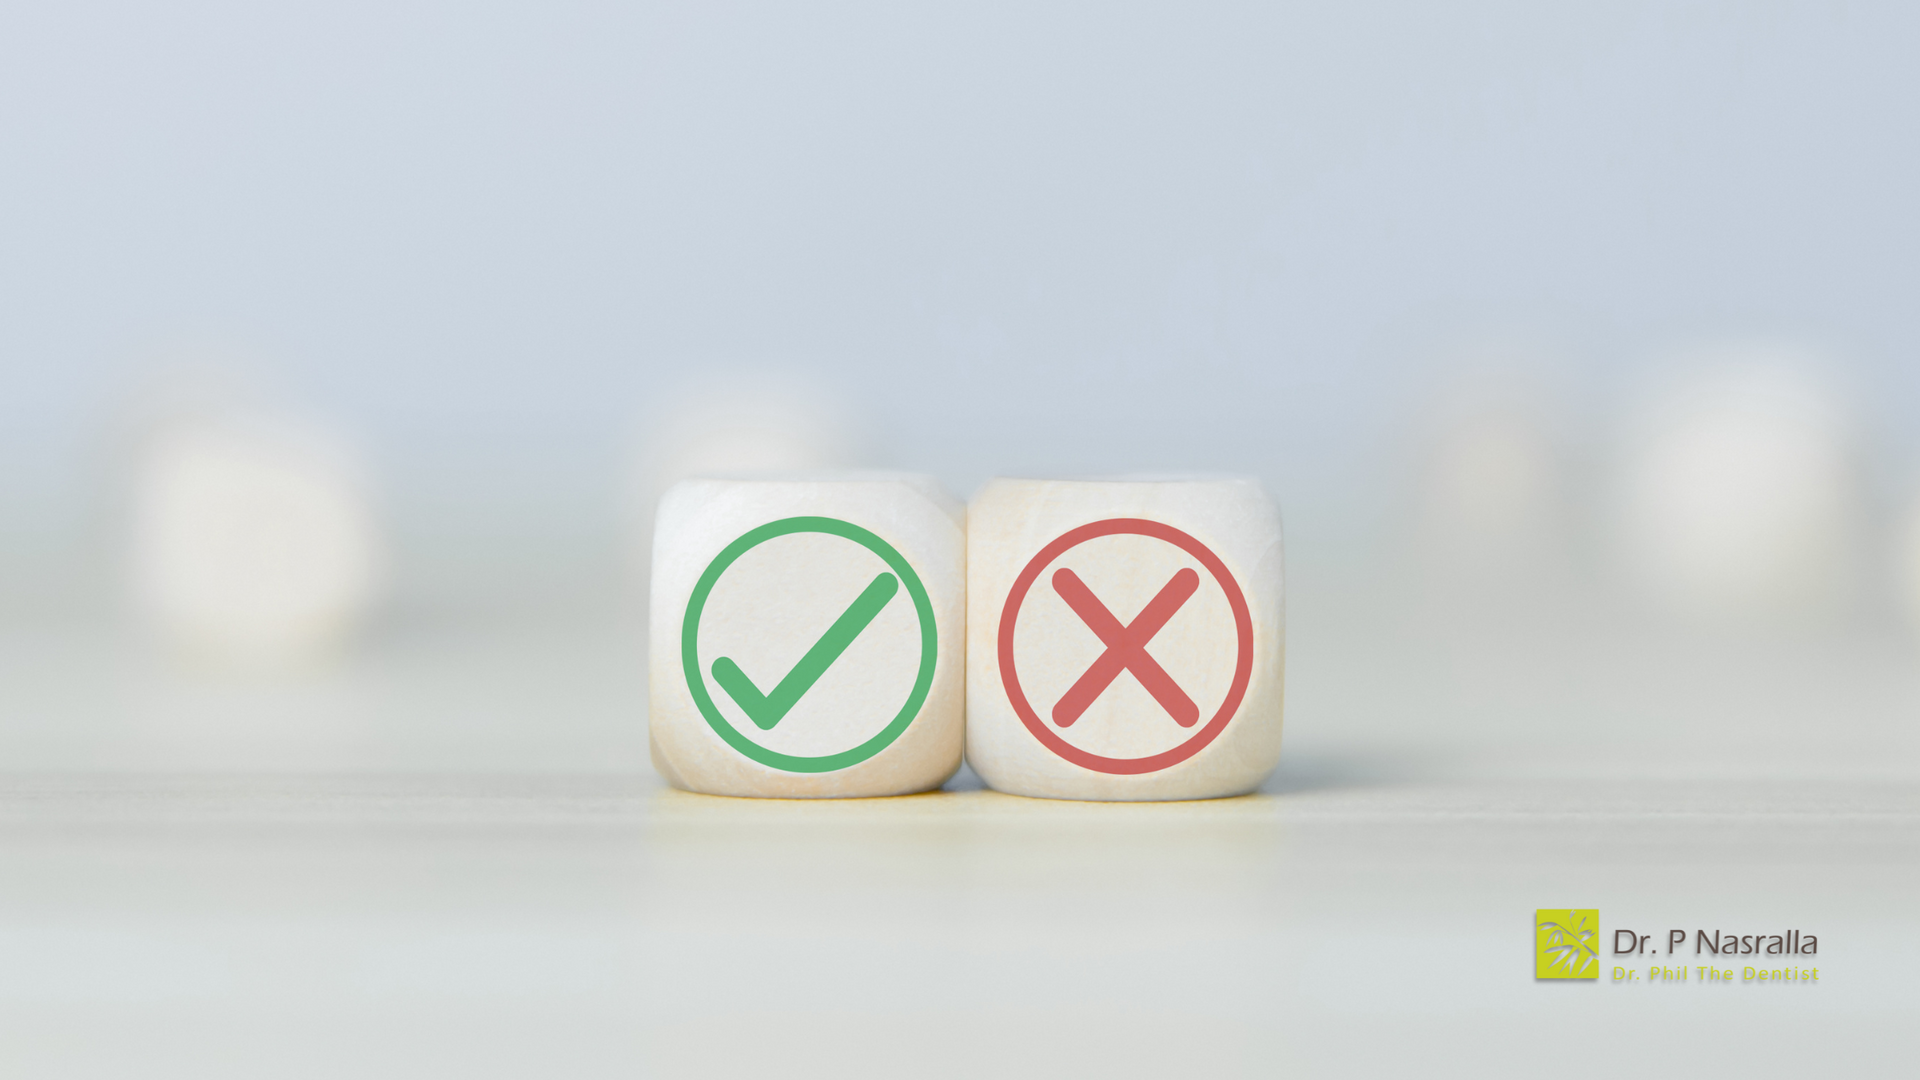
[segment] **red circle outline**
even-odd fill
[[[1088,769],[1108,774],[1133,775],[1157,772],[1190,758],[1217,738],[1238,710],[1250,680],[1253,659],[1252,622],[1244,594],[1222,560],[1193,536],[1163,523],[1137,517],[1099,520],[1070,530],[1041,549],[1018,575],[1003,607],[998,636],[1000,675],[1011,705],[1028,730],[1057,756]],[[1050,730],[1036,714],[1019,683],[1013,654],[1013,632],[1017,616],[1031,586],[1044,569],[1068,550],[1090,539],[1114,534],[1137,534],[1172,542],[1202,563],[1222,586],[1236,622],[1238,654],[1233,681],[1219,710],[1199,732],[1168,751],[1140,758],[1114,758],[1097,755],[1075,747]]]

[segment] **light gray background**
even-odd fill
[[[490,588],[594,597],[617,567],[618,502],[635,432],[672,382],[701,369],[790,364],[854,406],[882,463],[935,470],[963,495],[994,472],[1202,467],[1262,473],[1288,506],[1298,554],[1347,543],[1351,526],[1383,515],[1406,428],[1460,358],[1493,345],[1544,371],[1571,424],[1601,429],[1653,358],[1694,338],[1757,334],[1811,344],[1851,396],[1897,488],[1916,457],[1915,274],[1915,14],[1901,5],[1347,4],[669,5],[105,4],[20,6],[0,17],[0,513],[13,557],[8,594],[42,592],[101,510],[117,427],[164,372],[205,364],[246,372],[278,402],[348,428],[367,445],[405,551],[402,592],[450,603]],[[567,577],[534,566],[550,548],[589,568]],[[457,549],[477,562],[463,577],[433,566]]]

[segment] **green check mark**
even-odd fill
[[[883,572],[874,579],[769,694],[763,694],[730,657],[715,659],[711,670],[715,680],[761,730],[770,730],[782,719],[882,610],[898,590],[900,581],[892,574]]]

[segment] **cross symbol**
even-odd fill
[[[1130,623],[1123,625],[1071,569],[1061,568],[1051,577],[1055,591],[1107,646],[1103,653],[1053,707],[1053,723],[1062,728],[1072,725],[1124,669],[1130,672],[1181,727],[1192,727],[1199,718],[1198,707],[1147,652],[1144,647],[1198,589],[1198,575],[1190,567],[1179,570]]]

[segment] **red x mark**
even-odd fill
[[[1051,578],[1055,590],[1107,646],[1106,650],[1053,707],[1054,724],[1062,728],[1072,725],[1124,669],[1129,671],[1181,727],[1191,727],[1198,721],[1198,707],[1145,650],[1145,646],[1197,590],[1199,578],[1193,569],[1182,568],[1137,615],[1132,623],[1123,625],[1071,569],[1061,568]]]

